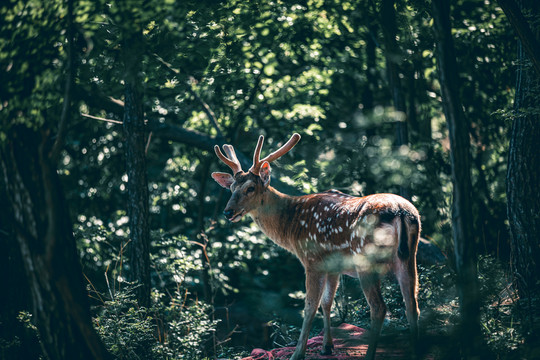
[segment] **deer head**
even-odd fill
[[[270,154],[263,159],[259,159],[264,141],[264,136],[260,136],[254,153],[253,164],[247,173],[243,171],[232,146],[227,144],[223,145],[223,149],[227,156],[223,154],[218,145],[214,147],[215,152],[219,159],[231,168],[233,175],[228,173],[216,172],[212,173],[212,177],[218,184],[227,189],[231,190],[232,194],[223,213],[229,221],[236,222],[240,220],[244,216],[261,204],[262,198],[270,183],[271,171],[269,163],[273,162],[287,153],[296,145],[301,138],[299,134],[295,133],[291,137],[288,142],[274,152]]]

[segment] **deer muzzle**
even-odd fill
[[[233,209],[226,208],[223,213],[224,215],[229,221],[234,222],[238,222],[244,216],[245,212],[244,208],[239,211],[238,212]]]

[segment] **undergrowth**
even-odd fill
[[[481,304],[480,320],[485,342],[497,359],[517,359],[521,357],[520,348],[524,340],[520,324],[524,314],[520,314],[516,305],[516,298],[507,273],[500,262],[490,256],[480,256],[478,263],[478,276]],[[459,322],[459,300],[457,294],[455,273],[446,263],[427,267],[418,265],[419,285],[418,301],[421,313],[420,324],[425,341],[434,341],[433,346],[440,347],[451,346],[452,335]],[[353,279],[343,279],[342,285],[337,293],[334,319],[338,322],[348,322],[369,329],[369,308],[365,299],[361,294],[357,280]],[[398,282],[389,274],[382,282],[383,297],[388,308],[388,312],[383,332],[404,331],[408,329],[404,306]],[[441,344],[441,339],[446,339],[447,344]]]

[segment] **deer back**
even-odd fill
[[[267,210],[263,205],[253,218],[259,226],[273,241],[297,255],[303,264],[327,258],[331,254],[352,256],[359,255],[372,255],[383,258],[397,253],[399,249],[399,240],[404,224],[418,227],[415,232],[419,233],[420,223],[418,212],[412,204],[402,197],[391,194],[378,194],[362,197],[354,197],[335,190],[331,190],[326,192],[298,197],[288,197],[286,205],[273,207],[272,201],[268,201]]]

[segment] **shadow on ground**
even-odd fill
[[[368,332],[364,329],[348,324],[343,324],[332,329],[335,347],[332,355],[329,356],[320,354],[322,346],[323,338],[322,334],[309,339],[305,360],[316,359],[357,360],[364,358],[367,351],[368,343]],[[393,333],[381,336],[376,358],[379,360],[400,359],[406,359],[410,358],[410,344],[408,336],[402,333],[398,334]],[[280,360],[289,359],[294,351],[294,347],[284,347],[267,351],[262,349],[254,349],[248,357],[241,360]],[[432,359],[431,355],[423,358],[426,359]]]

